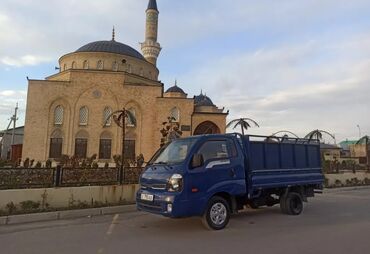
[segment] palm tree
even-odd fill
[[[335,136],[332,134],[326,131],[317,129],[318,130],[314,130],[309,133],[305,136],[305,139],[312,140],[312,139],[316,139],[321,141],[323,138],[323,134],[325,134],[329,136],[334,140],[335,140]]]
[[[295,138],[299,139],[298,135],[297,135],[294,133],[290,131],[282,130],[283,131],[279,131],[277,132],[272,134],[271,136],[275,136],[281,134],[285,134],[283,137],[288,137],[290,136],[286,134],[291,134],[290,135],[295,137]]]
[[[227,124],[226,128],[229,128],[233,126],[233,129],[236,129],[239,125],[241,128],[243,137],[245,134],[244,129],[247,130],[250,128],[252,128],[253,125],[257,127],[260,127],[258,123],[252,119],[250,118],[238,118],[240,119],[235,119],[231,121]]]
[[[105,121],[104,125],[105,127],[112,117],[114,121],[121,129],[122,127],[122,141],[121,160],[121,166],[120,183],[122,183],[124,178],[124,156],[125,142],[126,126],[128,121],[132,125],[136,126],[136,119],[133,113],[130,111],[123,108],[124,109],[120,110],[114,112],[109,115]]]
[[[370,143],[370,137],[369,136],[366,136],[362,137],[362,138],[358,140],[356,144],[362,144],[369,145]]]

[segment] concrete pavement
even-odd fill
[[[226,230],[218,232],[205,231],[198,218],[173,220],[147,214],[136,212],[71,220],[64,220],[17,225],[0,226],[0,239],[1,253],[11,254],[16,253],[28,254],[38,253],[77,253],[81,254],[102,253],[169,253],[173,254],[190,253],[268,253],[287,254],[291,253],[310,254],[330,253],[343,254],[365,254],[370,253],[370,189],[363,188],[357,190],[331,191],[310,200],[301,216],[294,217],[281,214],[278,206],[271,208],[264,208],[256,210],[248,210],[232,217],[230,224]]]

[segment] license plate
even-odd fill
[[[154,199],[154,195],[146,194],[142,193],[141,196],[141,200],[150,201],[151,203]]]

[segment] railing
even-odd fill
[[[39,188],[62,187],[96,186],[112,185],[119,184],[136,184],[139,182],[139,178],[144,168],[126,168],[123,170],[119,168],[79,169],[81,168],[64,168],[58,167],[56,168],[36,168],[26,169],[22,168],[10,169],[8,168],[0,169],[0,189],[4,190],[7,189],[16,189]]]

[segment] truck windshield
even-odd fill
[[[180,139],[172,141],[172,142],[160,150],[153,158],[149,164],[163,164],[170,165],[182,163],[186,158],[193,145],[194,145],[197,140],[196,138],[188,138],[186,139]]]

